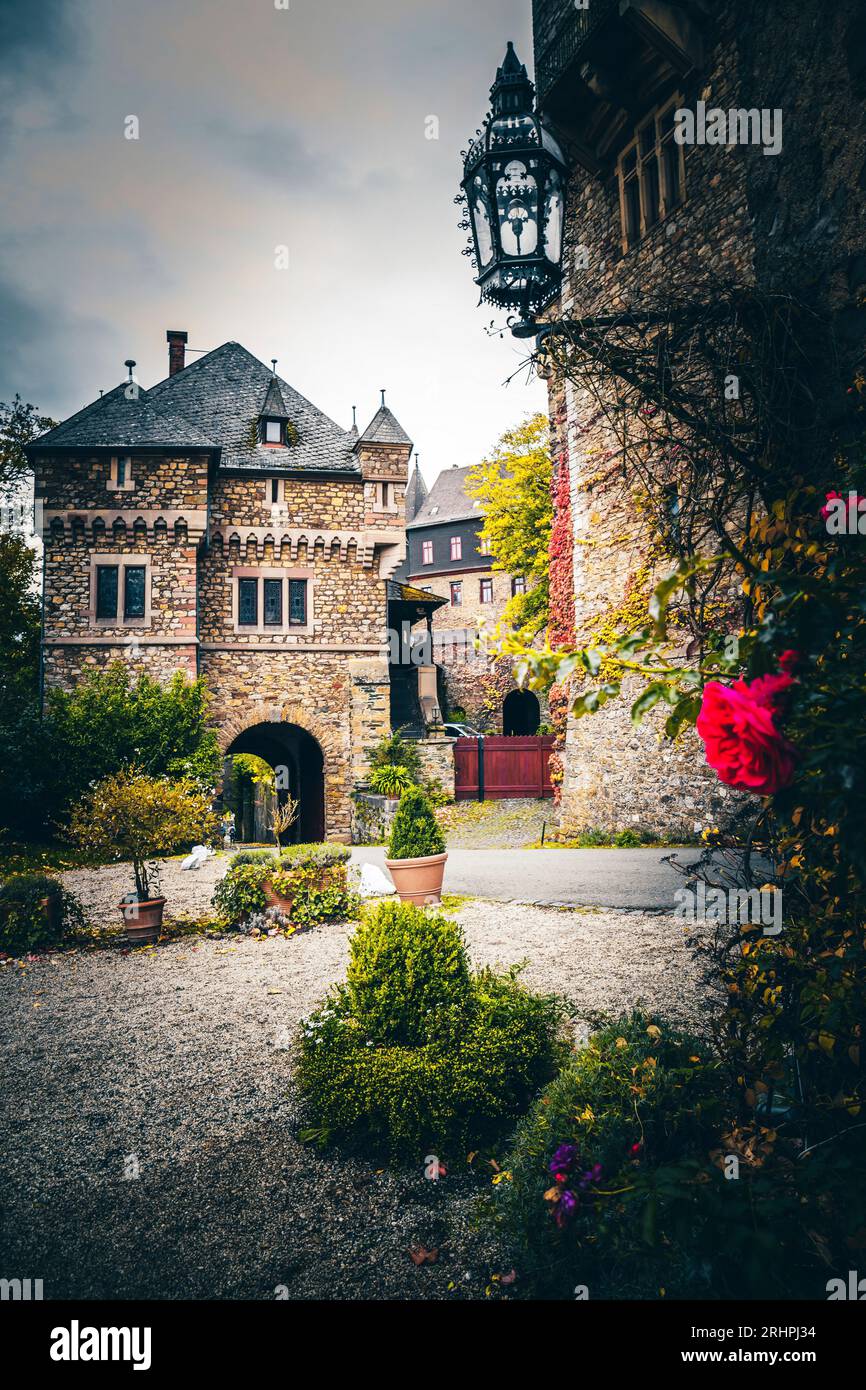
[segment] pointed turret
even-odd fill
[[[415,455],[416,462],[406,490],[405,499],[405,510],[407,523],[413,521],[428,496],[428,489],[420,470],[417,454]]]
[[[521,63],[514,48],[513,42],[509,41],[503,63],[497,71],[496,79],[490,93],[492,105],[493,115],[498,116],[533,110],[535,92],[535,86],[529,78],[525,65]]]
[[[354,446],[354,451],[359,460],[365,484],[365,500],[368,525],[388,529],[405,527],[404,501],[412,443],[402,426],[387,406],[383,389],[381,405],[368,426],[360,436]]]

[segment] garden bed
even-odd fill
[[[9,1267],[39,1270],[47,1297],[273,1298],[281,1285],[291,1298],[500,1298],[510,1291],[492,1276],[508,1273],[491,1238],[474,1230],[475,1197],[495,1170],[453,1169],[437,1188],[418,1170],[392,1174],[369,1162],[319,1153],[295,1140],[300,1118],[292,1085],[290,1047],[298,1020],[345,971],[349,925],[317,927],[291,939],[191,938],[132,953],[71,951],[0,970],[0,1041],[6,1060],[7,1117],[0,1143]],[[475,964],[508,964],[529,956],[526,981],[535,988],[559,988],[574,999],[585,1017],[601,1007],[616,1011],[641,997],[687,1023],[700,1018],[700,989],[677,925],[671,919],[634,913],[570,912],[469,902],[458,910]],[[110,912],[123,870],[111,869],[70,886]],[[196,875],[169,868],[195,893],[207,894],[225,865],[212,861]],[[415,1267],[409,1246],[439,1250],[436,1262]],[[124,1177],[131,1157],[141,1165],[138,1179]]]

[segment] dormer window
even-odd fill
[[[289,417],[278,379],[275,374],[271,379],[264,397],[258,418],[258,438],[263,447],[278,448],[285,447],[290,443],[295,441],[292,435]]]

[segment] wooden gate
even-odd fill
[[[457,801],[517,798],[552,798],[553,790],[549,770],[549,760],[554,744],[554,735],[511,737],[463,738],[455,740],[455,793]]]

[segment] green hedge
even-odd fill
[[[9,878],[0,888],[0,950],[14,956],[45,950],[57,944],[75,927],[84,925],[86,920],[78,900],[55,879],[45,875],[35,874],[21,874]],[[49,905],[48,911],[44,905],[47,898]]]
[[[384,903],[368,913],[352,939],[348,983],[335,989],[303,1024],[297,1078],[312,1122],[305,1135],[321,1142],[343,1140],[375,1153],[421,1161],[427,1152],[456,1156],[501,1134],[555,1071],[562,1052],[556,1036],[563,1009],[556,997],[531,994],[518,982],[515,971],[500,977],[487,970],[471,976],[459,928],[445,916],[428,914],[410,904]]]

